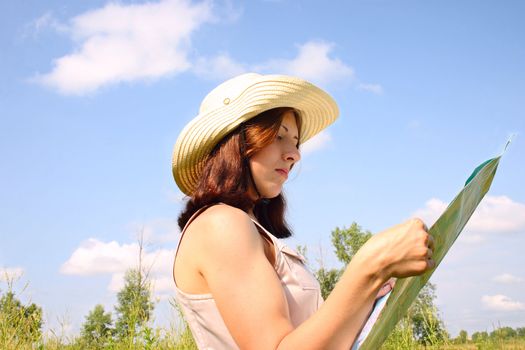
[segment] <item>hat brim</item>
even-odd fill
[[[301,144],[317,134],[337,119],[339,112],[337,105],[331,96],[316,86],[302,79],[281,75],[265,75],[256,80],[242,92],[239,96],[220,107],[205,113],[200,114],[187,124],[179,136],[175,145],[172,160],[172,169],[175,180],[180,189],[187,195],[191,195],[201,174],[208,155],[218,142],[244,122],[267,110],[280,107],[291,107],[297,110],[301,117],[301,129],[299,137]]]

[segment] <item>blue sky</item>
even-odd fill
[[[341,117],[334,125],[303,147],[303,159],[287,185],[290,221],[296,234],[290,243],[307,245],[312,266],[322,257],[325,265],[337,266],[330,244],[330,230],[356,222],[375,233],[417,214],[431,224],[479,163],[500,153],[511,133],[516,135],[501,164],[490,192],[431,280],[437,285],[438,305],[449,332],[489,330],[498,325],[525,326],[525,259],[521,249],[525,244],[525,144],[522,137],[525,127],[525,3],[518,1],[344,1],[322,5],[315,1],[194,2],[177,0],[144,2],[68,1],[1,2],[0,7],[0,164],[0,209],[1,231],[0,268],[18,278],[15,287],[25,300],[32,300],[43,306],[48,329],[65,322],[70,333],[76,331],[87,313],[99,302],[111,309],[125,269],[135,264],[138,232],[145,232],[147,263],[152,264],[159,325],[174,319],[167,300],[174,295],[170,272],[178,231],[174,222],[183,203],[171,175],[171,152],[178,133],[197,113],[201,98],[221,81],[242,72],[281,73],[305,77],[329,91],[340,105]]]

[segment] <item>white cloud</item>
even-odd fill
[[[473,237],[489,233],[508,233],[521,231],[525,231],[525,204],[514,201],[506,196],[486,196],[481,202],[465,227],[465,232],[476,233]],[[429,226],[437,220],[437,219],[446,208],[448,204],[436,198],[433,198],[426,202],[424,208],[416,210],[412,215],[422,218]]]
[[[337,81],[347,80],[352,81],[354,77],[354,70],[339,59],[330,57],[330,54],[333,48],[333,44],[320,41],[310,41],[298,46],[298,52],[296,57],[289,59],[277,58],[254,64],[247,64],[239,62],[232,58],[225,52],[214,57],[208,58],[202,57],[196,60],[193,71],[196,75],[206,79],[223,80],[245,72],[250,71],[265,73],[271,73],[286,74],[300,77],[318,84],[328,84]],[[364,86],[363,90],[377,92],[380,86],[371,84],[360,84]]]
[[[172,296],[175,289],[175,284],[171,272],[171,270],[169,274],[165,273],[164,274],[154,273],[148,276],[151,283],[151,287],[156,296],[164,298],[165,293],[170,296]],[[111,275],[111,280],[107,288],[110,292],[117,293],[124,287],[124,279],[125,273],[115,273]]]
[[[421,218],[429,227],[435,222],[444,211],[448,205],[448,204],[436,198],[431,198],[425,203],[425,207],[421,209],[416,210],[412,215],[412,216]]]
[[[92,92],[104,86],[121,82],[156,79],[169,74],[174,74],[188,70],[192,66],[187,57],[190,46],[190,35],[204,23],[212,20],[210,2],[192,4],[184,0],[166,0],[154,3],[134,4],[127,5],[116,3],[109,3],[105,7],[87,12],[71,19],[69,33],[79,46],[75,51],[55,60],[52,72],[34,77],[35,81],[58,90],[65,94],[83,94]],[[41,21],[47,21],[44,17]]]
[[[485,307],[492,310],[499,311],[512,311],[525,310],[525,304],[520,302],[511,300],[510,298],[504,295],[497,295],[491,296],[485,295],[481,299]]]
[[[325,130],[324,130],[304,143],[300,148],[303,155],[309,154],[324,148],[330,143],[332,139],[330,134]]]
[[[136,243],[120,245],[117,241],[103,242],[93,238],[90,238],[74,251],[70,258],[60,268],[61,273],[75,275],[94,275],[98,274],[122,272],[129,268],[136,266],[139,249],[139,245]]]
[[[338,58],[331,55],[335,44],[322,41],[309,41],[298,46],[297,56],[291,59],[276,58],[252,65],[238,62],[227,53],[223,53],[210,57],[190,58],[192,34],[205,23],[217,21],[212,14],[213,2],[209,1],[193,4],[186,0],[163,0],[159,2],[150,2],[142,4],[130,4],[110,3],[101,8],[89,11],[72,18],[67,25],[59,23],[51,13],[46,13],[31,24],[37,32],[46,27],[50,27],[71,37],[77,46],[70,53],[54,60],[53,67],[49,73],[35,75],[31,80],[69,95],[82,95],[94,92],[102,87],[120,83],[141,80],[149,81],[190,70],[199,77],[207,79],[222,80],[249,71],[280,73],[298,76],[322,85],[338,81],[355,81],[354,70]],[[234,21],[242,12],[226,1],[226,9],[214,9],[221,17],[222,21]],[[356,88],[380,95],[383,91],[382,85],[361,83]]]
[[[115,241],[105,242],[91,238],[74,251],[70,258],[62,265],[60,272],[65,274],[85,276],[107,274],[111,274],[111,280],[107,288],[114,293],[122,289],[125,272],[131,268],[136,268],[138,264],[139,248],[139,243],[125,244],[121,244]],[[174,249],[158,249],[150,251],[144,249],[142,261],[143,267],[149,273],[149,277],[156,292],[169,291],[173,291],[174,285],[171,278],[172,272],[172,267],[175,251]]]
[[[354,77],[354,70],[339,59],[330,57],[329,55],[333,48],[334,44],[321,41],[311,41],[299,46],[299,51],[297,56],[291,60],[283,59],[275,59],[254,67],[254,70],[277,72],[297,76],[316,83],[322,84],[326,84],[330,82],[345,80],[352,80]]]
[[[0,267],[0,282],[6,282],[15,281],[21,278],[21,277],[24,273],[24,269],[21,267]]]
[[[125,273],[123,272],[119,272],[117,273],[113,273],[111,277],[111,280],[108,286],[108,290],[112,292],[116,293],[122,289],[124,285],[124,279]]]
[[[201,78],[215,80],[225,80],[248,71],[245,65],[234,60],[227,54],[223,53],[211,58],[202,57],[196,60],[193,70],[194,73]]]
[[[162,292],[167,292],[174,291],[175,286],[173,278],[171,272],[170,275],[166,275],[160,276],[152,281],[152,286],[155,291],[159,294]]]
[[[467,227],[470,230],[476,232],[510,232],[525,231],[525,204],[516,202],[506,196],[487,196],[483,200],[473,216]]]
[[[223,80],[244,72],[251,71],[265,73],[271,73],[286,74],[300,77],[313,82],[321,84],[326,84],[343,80],[353,80],[354,76],[354,70],[339,59],[330,57],[330,54],[333,48],[333,44],[320,41],[310,41],[298,46],[298,52],[295,58],[289,59],[277,58],[254,64],[247,64],[239,62],[232,58],[227,53],[223,53],[211,58],[202,57],[196,60],[193,70],[196,75],[208,79]],[[362,83],[368,88],[367,91],[376,90],[381,87],[378,85],[373,86]]]
[[[494,277],[494,281],[501,283],[508,284],[513,284],[523,282],[523,278],[522,278],[515,276],[512,275],[508,273],[504,273],[500,275]]]
[[[371,84],[361,83],[358,85],[358,89],[361,90],[374,93],[375,94],[379,95],[383,94],[384,90],[382,86],[379,84]]]
[[[477,234],[474,234],[462,233],[458,239],[460,241],[468,244],[472,244],[481,243],[487,240],[486,239],[486,238],[481,235]]]

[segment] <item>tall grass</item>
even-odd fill
[[[407,315],[401,319],[387,339],[381,348],[387,350],[392,350],[413,349],[419,346],[414,337],[411,321],[409,317]]]
[[[13,285],[15,281],[15,277],[9,276],[6,272],[3,278],[6,282],[7,288],[5,292],[0,291],[0,349],[32,349],[40,347],[42,343],[42,339],[40,329],[42,325],[42,310],[34,304],[24,305],[17,299],[13,290]],[[27,287],[27,284],[22,289],[23,293]]]
[[[136,331],[130,332],[124,336],[118,336],[112,334],[99,342],[89,343],[81,336],[67,336],[67,319],[59,320],[59,329],[53,330],[43,336],[39,330],[35,331],[35,325],[41,326],[41,314],[29,305],[24,305],[15,298],[12,288],[12,283],[8,283],[8,289],[4,292],[0,291],[0,349],[5,350],[67,350],[96,349],[113,350],[151,350],[155,349],[176,350],[198,350],[187,323],[183,321],[182,313],[175,300],[171,300],[170,304],[174,311],[174,319],[168,328],[153,327],[151,320],[137,327]],[[507,339],[497,336],[487,337],[476,341],[466,340],[460,344],[457,339],[443,338],[440,334],[432,333],[435,328],[433,314],[430,309],[425,320],[425,326],[429,331],[426,344],[422,344],[415,339],[413,325],[409,316],[404,317],[399,323],[383,345],[383,350],[428,349],[448,349],[452,350],[467,349],[485,350],[494,349],[525,349],[525,338],[517,338]],[[6,297],[10,295],[14,298]]]
[[[49,330],[44,336],[41,331],[42,323],[42,316],[41,309],[32,304],[24,305],[17,299],[13,290],[13,280],[9,279],[6,292],[0,290],[0,350],[61,350],[65,349],[70,350],[98,349],[111,350],[146,350],[155,349],[178,350],[198,350],[187,323],[183,321],[181,311],[174,299],[169,303],[173,307],[177,319],[173,321],[169,328],[153,327],[151,320],[142,324],[123,335],[112,334],[96,342],[88,341],[80,335],[72,336],[67,335],[68,323],[66,317],[59,321],[58,328]],[[131,314],[140,312],[137,306],[137,310],[131,310]]]

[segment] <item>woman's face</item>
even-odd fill
[[[256,153],[250,159],[250,165],[254,181],[260,194],[264,198],[274,198],[280,194],[284,183],[287,179],[293,164],[299,161],[300,155],[298,148],[298,129],[294,113],[290,111],[284,113],[280,127],[276,137],[273,142]],[[249,194],[254,198],[258,197],[252,187]]]

